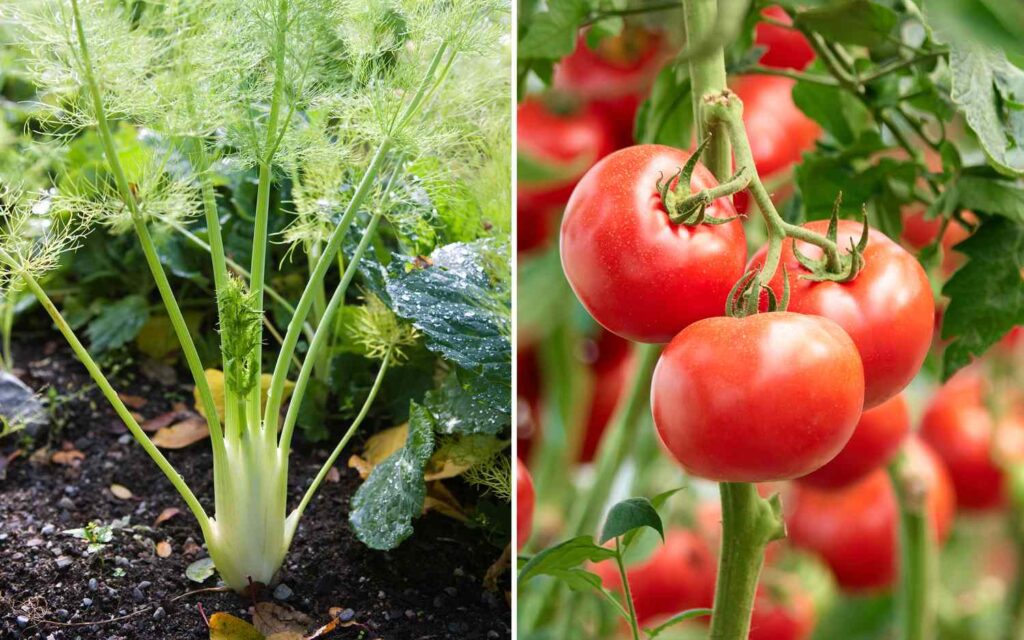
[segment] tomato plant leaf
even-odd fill
[[[540,575],[556,575],[561,572],[576,568],[585,562],[597,562],[610,559],[615,557],[615,551],[595,544],[592,537],[588,535],[584,535],[563,542],[542,551],[533,556],[521,569],[518,578],[518,584],[524,584],[529,580]]]
[[[1019,224],[1024,224],[1024,189],[1016,183],[1004,180],[997,180],[980,176],[966,175],[959,178],[956,182],[956,186],[959,206],[977,212],[982,212],[1005,217],[1015,221]]]
[[[540,59],[555,60],[571,53],[574,49],[576,43],[578,28],[590,12],[589,2],[585,0],[561,0],[548,4],[547,10],[534,14],[526,32],[520,40],[518,46],[518,59]]]
[[[943,361],[943,376],[946,380],[997,341],[1015,325],[1024,324],[1024,227],[1003,218],[994,217],[986,220],[972,236],[956,246],[956,250],[968,256],[968,262],[956,272],[943,288],[943,294],[950,298],[943,322],[942,335],[944,339],[956,338],[945,350]]]
[[[712,615],[712,610],[707,608],[699,608],[684,611],[673,616],[660,625],[656,627],[644,630],[650,640],[655,638],[669,628],[684,621],[701,617]]]
[[[951,97],[965,117],[972,130],[976,133],[990,164],[1000,172],[1010,175],[1024,176],[1024,71],[1011,64],[1004,53],[972,42],[954,41],[950,43],[950,66],[952,78]]]
[[[871,115],[862,102],[848,92],[838,87],[831,87],[805,81],[798,81],[794,86],[792,93],[794,103],[808,116],[817,122],[840,143],[845,146],[853,144],[862,133],[870,130],[874,126]]]
[[[845,2],[833,3],[826,6],[813,8],[798,13],[795,20],[796,24],[809,29],[825,37],[826,40],[868,47],[876,47],[886,43],[892,35],[899,21],[897,14],[891,8],[866,0],[849,0]]]
[[[374,468],[370,475],[353,496],[349,520],[357,537],[371,549],[386,550],[395,548],[413,532],[411,521],[421,513],[426,495],[426,486],[423,475],[425,466],[434,450],[434,421],[428,410],[414,402],[410,406],[409,431],[403,448],[394,453]]]
[[[689,148],[691,143],[693,119],[691,84],[686,64],[668,64],[657,76],[649,97],[643,102],[636,116],[634,136],[637,141],[648,144],[663,144],[679,148]]]
[[[643,527],[649,527],[657,531],[664,541],[664,534],[663,525],[659,515],[650,500],[644,497],[637,497],[624,500],[614,505],[609,512],[604,524],[599,540],[602,544],[607,541]]]
[[[149,305],[145,298],[139,295],[130,295],[108,305],[103,305],[101,312],[86,326],[86,333],[90,341],[92,351],[96,353],[102,353],[122,346],[135,338],[149,319]]]

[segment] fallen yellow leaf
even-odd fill
[[[206,369],[205,374],[217,412],[219,419],[224,420],[224,374],[221,370],[213,369]],[[272,376],[266,373],[261,375],[260,381],[261,391],[260,396],[262,409],[266,406],[267,393],[270,387]],[[286,381],[284,387],[282,402],[287,402],[294,387],[294,382]],[[205,417],[205,411],[197,389],[194,389],[195,406],[198,412]]]
[[[116,483],[110,485],[109,489],[114,496],[122,500],[128,500],[132,498],[133,494],[131,490],[124,486]]]
[[[249,623],[225,612],[218,612],[209,617],[209,640],[265,640],[265,636]]]
[[[205,418],[195,415],[170,426],[160,428],[152,438],[153,443],[162,448],[171,449],[179,449],[209,437],[209,430]]]

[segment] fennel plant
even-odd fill
[[[36,199],[10,192],[3,202],[8,214],[0,248],[5,284],[34,294],[128,429],[179,492],[199,524],[211,557],[225,584],[240,592],[253,583],[271,583],[287,552],[302,515],[325,476],[370,410],[389,368],[401,362],[404,349],[416,339],[415,330],[373,299],[361,310],[355,334],[379,365],[374,383],[359,412],[297,504],[289,508],[287,490],[290,450],[302,402],[314,376],[323,374],[339,310],[382,221],[393,207],[394,186],[417,160],[485,144],[440,120],[446,115],[470,121],[499,85],[459,62],[477,55],[497,56],[496,46],[506,23],[504,2],[467,1],[177,0],[131,3],[102,0],[19,0],[0,14],[14,25],[34,81],[44,90],[47,119],[57,145],[84,129],[94,130],[101,142],[106,174],[52,190]],[[214,504],[211,514],[141,428],[43,286],[43,278],[94,224],[136,236],[196,386],[200,407],[208,422],[213,452]],[[178,230],[209,252],[216,295],[224,397],[218,404],[151,231],[157,226]],[[212,168],[217,161],[257,169],[251,261],[245,269],[225,252]],[[267,288],[272,186],[287,177],[293,182],[297,220],[282,236],[309,262],[308,282],[294,305]],[[276,354],[264,356],[264,299],[271,294],[292,313]],[[157,139],[142,158],[125,150],[123,133],[133,127]],[[189,231],[186,223],[201,216],[205,223],[205,239]],[[262,382],[265,361],[272,363],[267,384]],[[347,175],[354,189],[338,190]]]

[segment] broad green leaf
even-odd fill
[[[922,4],[928,24],[943,34],[945,41],[983,42],[993,47],[1024,56],[1024,11],[1021,11],[1020,3],[1014,0],[929,0]]]
[[[642,497],[636,497],[624,500],[614,505],[609,512],[604,524],[599,540],[602,543],[640,528],[649,527],[657,531],[664,541],[664,535],[663,524],[657,511],[649,499]]]
[[[830,214],[837,195],[841,192],[843,196],[839,214],[848,217],[857,217],[863,205],[870,203],[891,210],[889,215],[899,215],[899,206],[909,198],[911,188],[918,175],[917,165],[909,161],[901,161],[890,158],[881,158],[874,164],[858,170],[855,160],[846,154],[815,154],[806,156],[804,162],[797,166],[796,177],[804,203],[807,220],[826,219]]]
[[[685,621],[701,617],[710,616],[713,610],[706,608],[700,608],[698,609],[692,609],[684,611],[673,616],[660,625],[656,627],[644,630],[649,640],[655,638],[669,628]]]
[[[425,466],[434,450],[433,420],[428,410],[413,402],[410,406],[409,432],[404,447],[376,466],[354,495],[349,520],[357,537],[371,549],[386,550],[394,548],[413,533],[412,520],[420,515],[426,495],[426,486],[423,475]]]
[[[614,558],[616,553],[612,550],[595,544],[592,537],[588,535],[583,535],[566,541],[544,550],[533,556],[521,569],[518,576],[518,584],[522,585],[534,577],[541,575],[553,575],[576,568],[586,562],[597,562]]]
[[[147,300],[139,295],[130,295],[111,304],[103,306],[99,314],[86,326],[86,332],[91,344],[91,350],[96,353],[100,353],[123,346],[137,336],[149,318],[149,306]]]
[[[1024,228],[1004,218],[992,218],[985,221],[971,237],[956,246],[956,250],[969,256],[968,262],[956,272],[943,288],[943,294],[950,298],[943,322],[942,338],[956,338],[945,350],[943,362],[943,378],[947,379],[998,340],[1014,326],[1024,323]]]
[[[950,42],[950,65],[952,77],[951,97],[965,117],[972,130],[976,133],[990,163],[994,167],[1007,175],[1024,175],[1024,111],[1021,105],[1024,100],[1024,71],[1011,64],[1004,53],[970,41]]]
[[[983,212],[1008,218],[1020,224],[1024,224],[1024,187],[1016,183],[1003,180],[997,180],[974,176],[962,176],[956,183],[959,206],[977,212]]]
[[[812,640],[834,640],[838,638],[845,640],[881,640],[892,637],[893,625],[895,612],[893,595],[889,594],[867,596],[845,597],[826,610],[816,626]]]
[[[549,185],[557,185],[572,181],[582,174],[597,161],[596,154],[583,155],[573,158],[569,163],[559,163],[533,157],[520,148],[517,153],[517,179],[520,184],[528,184],[532,187],[541,187]]]
[[[684,149],[690,148],[693,124],[693,114],[691,84],[687,71],[687,66],[680,64],[669,64],[659,73],[649,96],[640,107],[636,118],[634,136],[636,140],[646,144],[662,144]]]
[[[793,101],[804,113],[817,122],[842,145],[847,146],[853,143],[862,133],[874,126],[870,113],[860,100],[838,87],[830,87],[799,80],[794,86],[792,93]]]
[[[508,400],[508,389],[502,385],[491,383],[479,376],[468,375],[456,368],[449,372],[440,387],[427,393],[423,403],[435,417],[438,432],[446,434],[498,434],[511,424],[511,405]]]
[[[435,250],[428,260],[412,260],[397,256],[391,266],[386,289],[393,311],[398,315],[412,321],[417,329],[425,335],[427,347],[474,374],[482,376],[495,383],[511,386],[511,317],[510,272],[507,247],[500,247],[488,239],[469,243],[454,243]]]
[[[668,499],[682,489],[682,487],[662,492],[649,500],[654,509],[660,509]],[[636,537],[643,529],[635,529],[625,534],[623,541],[623,549],[630,547]],[[664,540],[663,533],[660,532],[663,540]]]
[[[899,21],[897,14],[891,9],[880,4],[864,0],[847,0],[797,13],[796,23],[822,35],[826,40],[868,47],[876,47],[886,43],[892,35]]]
[[[547,10],[534,14],[525,34],[518,43],[517,55],[520,60],[529,59],[538,59],[556,60],[569,54],[574,50],[580,25],[589,14],[590,7],[588,0],[559,0],[555,2],[549,2]]]

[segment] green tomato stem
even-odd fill
[[[615,546],[616,554],[615,558],[623,589],[624,598],[628,609],[629,619],[633,640],[640,640],[641,636],[634,603],[632,597],[628,578],[624,562],[623,554],[623,550],[620,537],[615,537]]]
[[[720,44],[708,54],[690,59],[689,66],[693,90],[693,110],[698,140],[704,140],[709,134],[712,138],[704,154],[704,163],[719,181],[725,180],[731,174],[731,161],[728,136],[723,123],[707,118],[704,111],[706,95],[718,93],[727,88],[727,80],[723,49]],[[706,35],[715,31],[718,18],[718,0],[683,0],[686,41],[690,43],[700,42]]]
[[[771,541],[785,536],[781,515],[781,504],[777,496],[767,500],[760,497],[754,484],[742,483],[719,483],[722,511],[722,538],[710,635],[710,640],[747,640],[751,616],[766,545]]]
[[[901,640],[929,640],[935,637],[937,561],[935,543],[929,520],[925,494],[916,494],[912,487],[920,485],[920,481],[906,477],[903,458],[890,465],[889,472],[898,497],[900,512],[900,575],[897,593],[897,617]]]

